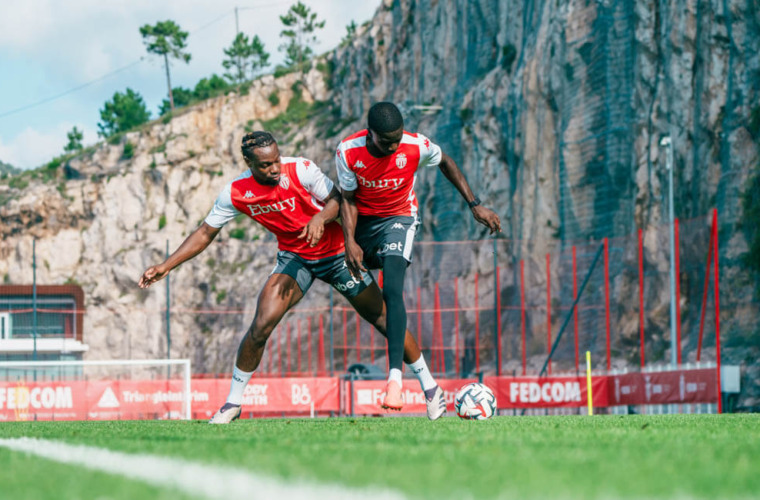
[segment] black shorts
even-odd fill
[[[415,216],[374,217],[368,216],[358,216],[355,232],[355,240],[364,252],[364,262],[369,269],[381,269],[383,265],[384,256],[393,255],[401,256],[411,264],[413,243],[420,220]]]
[[[304,296],[315,279],[319,279],[331,285],[343,295],[348,298],[355,297],[372,284],[374,278],[368,273],[363,273],[361,282],[352,277],[346,265],[345,254],[341,253],[335,256],[314,260],[307,260],[292,252],[280,250],[277,255],[277,263],[271,274],[284,274],[293,278],[297,283]]]

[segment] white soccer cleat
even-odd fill
[[[228,424],[235,420],[239,418],[241,414],[241,405],[234,405],[230,403],[225,403],[214,415],[209,421],[209,424]]]
[[[432,421],[436,420],[444,414],[446,410],[446,403],[443,390],[438,385],[435,388],[427,391],[425,391],[426,401],[427,417]],[[428,393],[432,391],[432,396],[428,399]]]

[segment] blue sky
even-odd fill
[[[217,0],[213,2],[194,0],[67,0],[3,0],[0,18],[0,160],[22,168],[36,167],[62,152],[68,130],[75,126],[84,131],[85,145],[97,142],[97,121],[104,102],[128,87],[141,93],[154,117],[167,89],[161,60],[145,51],[139,31],[140,26],[171,18],[189,33],[188,48],[193,57],[189,64],[175,62],[172,66],[172,86],[192,87],[201,78],[213,73],[222,74],[223,49],[229,46],[235,34],[235,6],[239,7],[239,29],[250,36],[258,34],[271,54],[272,67],[284,58],[279,50],[281,23],[279,19],[296,0]],[[316,49],[317,54],[334,48],[345,34],[345,27],[353,20],[359,24],[371,18],[379,5],[380,0],[304,0],[327,23],[318,35],[320,42]],[[47,99],[105,76],[100,80],[57,99],[16,113],[8,114],[12,110]]]

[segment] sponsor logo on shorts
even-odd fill
[[[379,255],[386,253],[390,251],[401,251],[403,250],[403,246],[402,242],[398,241],[400,242],[391,243],[387,243],[376,253]]]
[[[348,282],[344,283],[335,283],[334,286],[338,291],[344,292],[359,286],[361,282],[355,278],[352,277]]]
[[[403,230],[404,228],[404,226],[400,223],[395,223],[392,225],[392,229],[399,229]]]

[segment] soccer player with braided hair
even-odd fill
[[[226,402],[209,422],[215,424],[228,424],[240,416],[243,392],[255,369],[259,366],[267,340],[286,312],[299,302],[316,278],[325,281],[343,294],[360,315],[382,334],[386,331],[384,305],[380,289],[368,273],[351,274],[345,265],[344,240],[340,226],[335,220],[339,214],[340,195],[330,179],[310,160],[298,157],[282,157],[274,137],[267,132],[257,131],[243,136],[242,153],[248,169],[224,187],[204,222],[162,263],[145,270],[137,285],[146,288],[166,276],[171,270],[205,250],[225,225],[242,212],[276,235],[279,249],[275,267],[259,295],[254,319],[239,345],[230,391]],[[422,359],[420,349],[407,331],[403,346],[405,362],[411,364]],[[438,419],[445,410],[437,403],[426,406],[430,420]]]
[[[422,134],[405,132],[402,116],[398,108],[391,102],[379,102],[371,106],[368,113],[368,128],[346,138],[338,145],[336,163],[339,183],[342,189],[341,217],[346,247],[346,262],[353,276],[360,276],[368,268],[383,269],[384,282],[383,297],[387,311],[387,330],[389,365],[390,369],[383,407],[395,410],[402,409],[402,359],[407,318],[403,297],[403,284],[407,267],[411,262],[412,246],[419,222],[418,203],[414,189],[418,169],[437,166],[448,180],[455,186],[469,206],[475,220],[489,228],[491,234],[501,231],[500,219],[494,212],[482,206],[454,161]],[[442,391],[430,380],[421,379],[428,401],[442,397]],[[418,365],[412,364],[412,369],[416,374]]]

